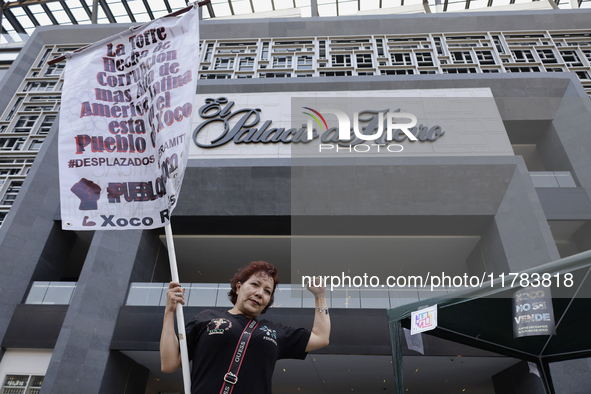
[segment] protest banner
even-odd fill
[[[198,74],[199,54],[199,21],[198,6],[208,4],[206,0],[84,48],[67,56],[60,114],[59,143],[60,201],[63,230],[112,230],[165,228],[172,280],[180,283],[170,221],[170,216],[177,202],[188,158],[188,136],[191,130],[194,98]],[[191,380],[182,305],[177,304],[176,313],[185,393],[191,392]]]
[[[552,299],[551,288],[541,286],[535,287],[532,286],[519,289],[515,291],[512,298],[513,308],[513,330],[515,338],[528,336],[543,335],[556,335],[556,330]]]
[[[437,326],[437,311],[438,313],[437,305],[436,305],[411,312],[411,335],[413,335],[430,330],[434,330]]]
[[[197,7],[179,17],[164,17],[109,38],[73,55],[66,63],[59,131],[59,162],[62,228],[67,230],[128,229],[150,229],[166,226],[177,202],[188,156],[187,137],[190,133],[197,79],[199,38],[199,20]]]

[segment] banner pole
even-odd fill
[[[181,352],[181,356],[183,379],[185,394],[191,394],[191,378],[187,344],[185,330],[185,324],[182,306],[183,305],[177,302],[176,314],[178,329],[180,350]],[[165,227],[165,231],[169,258],[171,271],[172,281],[180,284],[177,263],[171,226],[169,222]]]

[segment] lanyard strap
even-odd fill
[[[259,322],[254,319],[251,319],[246,326],[239,340],[228,371],[224,377],[224,382],[220,392],[220,394],[230,394],[238,380],[238,373],[240,369],[244,355],[248,346],[252,333],[258,324]]]

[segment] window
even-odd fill
[[[36,121],[39,117],[39,115],[23,115],[18,118],[18,119],[13,130],[14,133],[30,133]]]
[[[412,75],[414,74],[414,70],[410,69],[396,69],[394,70],[381,70],[381,75]]]
[[[493,36],[492,35],[494,44],[497,50],[500,54],[504,54],[506,53],[502,42],[499,36]]]
[[[320,76],[323,77],[342,76],[351,76],[353,72],[349,71],[322,71],[324,72],[320,72]]]
[[[477,72],[476,68],[444,68],[442,70],[444,74],[454,74],[471,73],[475,73]]]
[[[261,60],[268,60],[269,50],[269,42],[263,42],[261,56]]]
[[[373,67],[372,56],[371,54],[358,54],[356,55],[357,67],[360,68],[371,68]]]
[[[274,56],[273,59],[273,68],[291,68],[292,66],[292,57],[290,56]]]
[[[74,47],[61,47],[57,49],[58,54],[59,53],[68,52],[73,52],[79,49],[81,47],[72,46]]]
[[[201,74],[200,77],[200,79],[230,79],[232,75],[228,74]]]
[[[53,104],[51,105],[29,105],[25,106],[23,110],[26,112],[34,112],[51,111],[53,108]]]
[[[468,36],[450,36],[446,37],[447,41],[462,40],[475,40],[486,39],[486,37],[485,36],[477,35],[472,35]]]
[[[45,62],[50,54],[51,52],[51,48],[47,49],[46,49],[43,55],[38,63],[36,67],[38,68],[42,67]]]
[[[369,39],[336,39],[331,41],[333,43],[341,44],[358,43],[368,43],[369,41]]]
[[[215,59],[215,65],[214,69],[217,70],[229,70],[233,69],[234,65],[234,59],[233,57],[229,58],[220,57]]]
[[[28,82],[25,86],[23,90],[23,91],[28,92],[26,91],[35,92],[52,91],[54,88],[56,84],[55,82],[48,82],[44,81],[42,82]]]
[[[511,51],[514,61],[517,62],[534,62],[534,58],[533,55],[530,50],[513,50]]]
[[[425,37],[407,37],[403,38],[389,38],[387,43],[391,43],[394,45],[389,45],[389,49],[396,49],[425,48],[429,48],[430,46],[427,41],[428,39]]]
[[[348,53],[343,55],[332,55],[332,66],[335,67],[351,67],[351,57]]]
[[[18,168],[1,168],[0,171],[0,176],[14,175],[18,175],[21,171],[22,168],[20,167],[16,167]]]
[[[266,72],[268,73],[260,73],[259,76],[261,78],[284,78],[291,77],[291,73],[270,73]]]
[[[558,63],[558,62],[553,50],[549,49],[538,49],[537,52],[543,64],[545,64]]]
[[[7,213],[8,212],[0,212],[0,226],[1,226],[6,217]],[[2,181],[0,181],[0,186],[2,185]]]
[[[467,42],[462,42],[452,43],[448,42],[447,44],[449,48],[458,47],[476,47],[480,45],[477,43],[471,42],[465,43]]]
[[[239,71],[253,71],[254,69],[254,64],[255,58],[253,57],[243,57],[239,58]]]
[[[588,72],[586,71],[575,71],[575,72],[579,78],[579,79],[586,80],[587,80],[591,79]]]
[[[0,203],[0,205],[13,205],[14,202],[22,186],[23,182],[24,181],[11,181],[11,182],[6,191]]]
[[[382,39],[376,39],[377,49],[378,56],[384,56],[383,41]]]
[[[204,62],[211,62],[213,51],[214,44],[212,43],[208,43],[207,46],[205,53],[204,60]]]
[[[444,53],[443,47],[442,45],[441,38],[437,37],[434,38],[435,44],[435,45],[437,52],[438,55],[443,55]]]
[[[313,57],[311,56],[298,56],[297,59],[297,69],[304,70],[311,70],[313,67]]]
[[[33,139],[30,144],[28,150],[37,151],[40,149],[43,143],[43,140],[37,139]]]
[[[61,63],[63,64],[57,64],[49,65],[44,75],[45,76],[58,76],[62,74],[64,70],[65,66],[65,64]]]
[[[23,101],[23,97],[18,97],[13,106],[7,116],[5,120],[8,122],[17,111],[22,101]]]
[[[326,58],[325,41],[323,40],[321,41],[319,41],[319,58],[323,59]]]
[[[520,34],[522,33],[518,34],[507,34],[506,37],[507,38],[521,39],[528,38],[543,38],[547,37],[543,34],[527,33]]]
[[[393,65],[412,65],[412,63],[410,53],[392,53],[391,56],[391,60]]]
[[[471,55],[469,51],[454,51],[452,52],[451,53],[451,57],[454,64],[463,64],[472,63],[472,59]]]
[[[492,65],[496,64],[495,59],[494,61],[493,53],[490,51],[476,51],[476,54],[479,64],[484,65]]]
[[[431,52],[419,52],[415,54],[417,59],[417,61],[419,66],[433,66],[433,57]]]
[[[43,96],[30,96],[28,102],[42,102],[53,101],[57,101],[61,100],[61,96],[57,95],[45,95]]]
[[[20,150],[24,144],[25,138],[17,138],[13,137],[11,138],[0,138],[0,150],[9,151],[11,151]]]
[[[509,72],[515,73],[520,72],[538,72],[540,71],[539,67],[506,67],[506,71]]]
[[[7,375],[3,386],[2,387],[2,394],[39,394],[40,392],[44,377],[44,376],[16,375]],[[4,216],[7,214],[3,212]]]
[[[577,51],[560,51],[560,54],[562,57],[567,66],[572,67],[578,67],[582,66],[582,64],[576,52]]]

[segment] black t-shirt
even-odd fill
[[[223,383],[223,379],[229,368],[240,337],[250,319],[243,315],[232,315],[226,310],[204,310],[186,324],[186,330],[189,359],[193,362],[191,374],[193,394],[219,394]],[[276,361],[285,358],[305,359],[307,353],[305,351],[310,335],[310,330],[286,326],[263,319],[257,319],[259,322],[252,334],[238,374],[238,381],[234,387],[232,394],[268,394],[272,392],[271,381]]]

